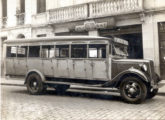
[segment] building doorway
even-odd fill
[[[116,37],[127,40],[129,44],[128,48],[128,52],[129,54],[128,58],[133,59],[143,59],[143,50],[142,33],[142,29],[141,25],[135,25],[131,26],[117,27],[112,29],[100,30],[99,32],[100,36],[109,37]]]
[[[162,23],[158,23],[159,35],[159,47],[160,61],[160,74],[162,79],[165,79],[165,22],[160,22]]]

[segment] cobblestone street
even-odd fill
[[[71,89],[63,95],[57,95],[53,90],[49,90],[45,95],[41,95],[37,96],[29,95],[26,90],[26,87],[20,86],[15,86],[1,85],[2,91],[2,120],[100,120],[123,119],[142,119],[155,120],[160,119],[165,120],[165,92],[160,91],[156,97],[152,99],[148,100],[141,104],[136,105],[124,103],[118,95],[115,96],[109,95],[89,93],[82,93],[71,90]]]

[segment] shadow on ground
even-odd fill
[[[50,90],[46,92],[46,95],[50,95],[65,96],[75,97],[90,98],[95,99],[110,100],[121,101],[121,97],[116,95],[105,95],[104,93],[100,94],[99,92],[99,94],[95,93],[89,93],[91,92],[87,93],[79,92],[73,91],[75,92],[69,91],[68,91],[64,93],[58,93],[55,91]]]
[[[42,95],[42,96],[46,96],[45,97],[49,95],[50,96],[59,96],[74,97],[78,97],[85,98],[96,99],[107,100],[118,101],[122,101],[121,97],[116,95],[107,94],[109,95],[107,95],[103,93],[101,94],[102,93],[96,94],[98,93],[93,93],[87,92],[89,93],[85,93],[82,91],[83,92],[79,92],[73,91],[75,92],[69,91],[67,91],[63,93],[58,93],[54,90],[48,90],[43,94]],[[24,90],[13,90],[12,93],[25,94],[29,95],[29,94],[26,89]]]

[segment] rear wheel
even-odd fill
[[[42,94],[46,89],[46,87],[43,83],[40,76],[36,73],[33,73],[29,75],[27,79],[27,84],[26,84],[28,92],[33,95],[35,95]]]
[[[128,77],[126,78],[121,82],[120,87],[120,93],[122,97],[126,102],[133,103],[137,104],[143,102],[145,99],[147,95],[147,88],[145,84],[139,79],[135,77]]]

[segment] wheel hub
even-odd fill
[[[133,88],[130,88],[129,91],[129,93],[133,94],[137,91]]]
[[[36,87],[37,86],[37,82],[33,82],[33,86]]]
[[[125,92],[128,97],[133,98],[137,98],[140,93],[139,85],[136,83],[132,81],[130,81],[125,87]]]

